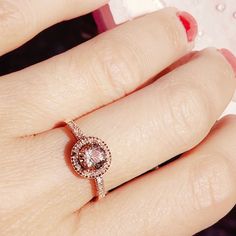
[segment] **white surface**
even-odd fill
[[[199,34],[196,40],[196,45],[195,49],[201,49],[209,46],[213,46],[219,48],[225,47],[229,49],[236,54],[236,0],[110,0],[109,4],[115,23],[119,24],[132,19],[136,17],[155,11],[167,6],[173,6],[179,9],[184,10],[189,12],[197,19],[199,26]],[[236,114],[236,102],[231,102],[226,110],[224,114]],[[236,97],[235,95],[234,101],[236,101]]]
[[[138,16],[146,14],[154,11],[163,8],[163,3],[159,0],[110,0],[109,4],[114,20],[116,24],[119,24],[132,19]]]

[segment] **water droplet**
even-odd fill
[[[233,18],[235,18],[236,20],[236,10],[233,14]]]
[[[216,6],[216,10],[220,12],[222,12],[226,9],[226,5],[222,3],[223,4],[217,4]]]
[[[198,34],[199,37],[203,37],[204,35],[204,31],[199,31]]]

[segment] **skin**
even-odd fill
[[[0,78],[0,227],[1,235],[95,235],[161,235],[192,235],[213,224],[225,215],[236,204],[236,161],[235,157],[236,145],[236,117],[229,116],[216,123],[218,118],[232,98],[236,85],[236,79],[232,68],[220,52],[212,48],[191,54],[186,61],[172,67],[168,67],[191,51],[193,44],[188,42],[185,31],[176,14],[176,9],[168,8],[124,24],[93,39],[67,52],[43,62],[20,71]],[[45,28],[60,21],[92,11],[107,1],[74,1],[52,0],[48,6],[48,1],[35,1],[1,1],[0,28],[1,55],[14,49]],[[106,189],[111,190],[106,197],[98,202],[92,201],[94,194],[92,182],[78,177],[71,170],[69,162],[69,152],[75,140],[62,121],[75,119],[81,129],[87,134],[101,138],[107,143],[113,154],[112,166],[104,177]],[[181,153],[185,153],[177,160],[161,168],[149,171],[164,162]],[[167,67],[168,74],[162,73],[159,79],[152,79]]]

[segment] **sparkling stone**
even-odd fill
[[[106,157],[105,152],[98,144],[86,144],[80,149],[79,156],[79,161],[83,168],[90,170],[93,170],[98,169],[103,166],[106,161]]]

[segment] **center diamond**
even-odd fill
[[[106,155],[104,150],[97,144],[86,144],[80,149],[79,154],[79,161],[81,165],[84,169],[95,170],[93,169],[98,169],[103,166],[103,165],[106,161]]]

